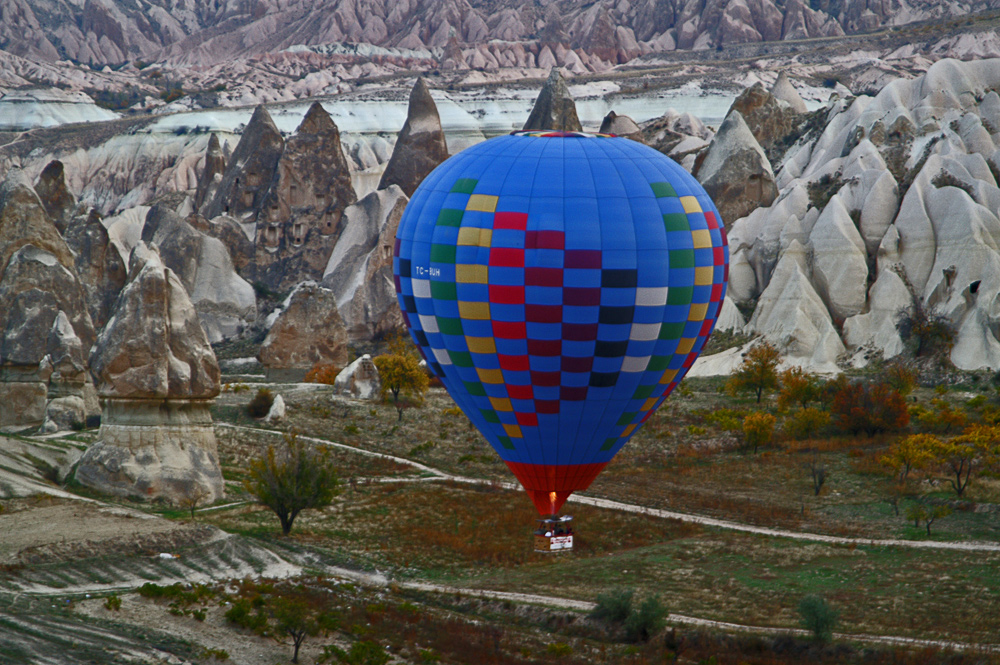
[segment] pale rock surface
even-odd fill
[[[220,143],[217,134],[212,133],[205,155],[205,163],[198,180],[196,193],[194,201],[195,210],[200,210],[206,203],[214,199],[224,176],[226,164],[225,157]]]
[[[271,406],[268,412],[264,418],[264,422],[269,423],[275,423],[283,421],[286,416],[286,406],[283,398],[280,394],[275,396]]]
[[[115,495],[180,504],[186,501],[209,503],[225,496],[209,406],[220,391],[220,373],[217,361],[180,279],[162,261],[155,248],[140,244],[133,250],[128,281],[117,302],[111,321],[102,331],[89,361],[104,403],[99,441],[87,448],[75,475],[82,484]]]
[[[392,185],[398,185],[409,198],[422,180],[435,168],[449,156],[444,134],[436,105],[423,78],[419,76],[410,93],[407,118],[398,136],[390,159],[379,183],[378,189],[385,189]]]
[[[797,113],[806,113],[808,110],[803,99],[792,85],[785,71],[781,71],[770,91],[775,98],[788,104],[790,108]]]
[[[155,206],[148,212],[142,235],[143,242],[156,244],[164,264],[180,278],[193,304],[210,343],[215,343],[238,335],[257,318],[256,297],[253,287],[236,273],[227,248],[220,240],[198,231],[174,212],[163,206]]]
[[[395,235],[408,199],[398,186],[393,185],[386,189],[373,192],[345,211],[346,225],[343,233],[326,267],[322,284],[336,293],[337,305],[351,340],[355,342],[369,339],[378,334],[386,332],[402,324],[393,282],[392,263]]]
[[[913,299],[899,275],[891,269],[884,269],[873,285],[869,297],[869,311],[849,318],[844,322],[844,340],[849,349],[871,349],[878,355],[887,359],[897,356],[906,350],[896,325],[898,314],[912,305]]]
[[[351,363],[338,374],[335,380],[334,389],[336,393],[358,399],[378,399],[380,395],[381,385],[378,371],[370,355],[366,354]]]
[[[793,241],[782,254],[767,287],[761,295],[756,309],[747,327],[748,331],[763,335],[779,347],[784,356],[811,371],[829,373],[838,371],[836,363],[846,350],[834,326],[824,303],[811,284],[807,249],[797,241]]]
[[[843,320],[860,313],[864,307],[866,299],[868,269],[864,243],[847,210],[838,195],[833,195],[810,233],[810,243],[814,252],[812,277],[817,291],[826,303],[833,317]]]
[[[740,312],[731,298],[727,295],[724,299],[714,328],[721,331],[742,331],[746,325],[746,321],[744,317]]]
[[[695,175],[715,203],[727,229],[737,220],[761,206],[768,206],[776,199],[777,193],[772,168],[763,150],[752,134],[738,111],[731,111],[713,139],[704,159]]]
[[[305,282],[297,287],[289,297],[287,305],[276,318],[260,348],[258,359],[264,366],[270,381],[301,381],[307,371],[316,365],[346,365],[348,357],[348,336],[337,307],[336,295],[333,291],[312,282]]]
[[[75,255],[76,271],[85,290],[88,308],[95,327],[99,330],[107,321],[114,303],[127,277],[126,263],[112,243],[109,234],[96,210],[92,209],[88,214],[75,217],[69,224],[64,233],[65,240]]]
[[[626,115],[618,115],[612,110],[605,116],[599,129],[599,133],[606,134],[613,134],[641,142],[642,142],[642,129],[637,125],[633,119]]]

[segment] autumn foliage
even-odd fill
[[[775,346],[765,340],[756,344],[746,353],[740,366],[736,368],[729,380],[727,387],[731,393],[750,392],[755,393],[757,403],[760,403],[763,393],[778,388],[778,378],[777,367],[780,361],[780,352]]]
[[[879,382],[871,383],[842,381],[834,394],[831,406],[831,414],[836,427],[851,434],[865,433],[870,437],[878,433],[898,431],[906,427],[910,418],[903,396],[887,384]]]

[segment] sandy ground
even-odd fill
[[[171,521],[133,510],[87,502],[46,497],[42,498],[7,502],[5,511],[0,518],[0,564],[18,562],[40,562],[56,558],[72,558],[97,554],[101,549],[120,548],[126,545],[151,547],[157,544],[184,541],[199,535],[202,527]]]

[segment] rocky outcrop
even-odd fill
[[[396,230],[408,200],[399,187],[394,185],[386,189],[373,192],[345,211],[345,229],[326,267],[322,284],[335,293],[337,306],[352,342],[364,341],[402,325],[402,317],[397,304],[393,282],[392,261]]]
[[[670,109],[664,115],[643,124],[641,141],[676,160],[689,172],[693,171],[696,159],[708,146],[715,133],[708,128],[695,116],[686,112],[682,114]]]
[[[1000,367],[1000,318],[995,307],[1000,298],[1000,188],[995,177],[1000,139],[1000,61],[960,62],[944,60],[931,66],[923,78],[890,83],[877,96],[835,101],[812,119],[825,118],[825,125],[793,132],[794,141],[780,162],[776,182],[781,192],[774,202],[735,221],[729,233],[731,258],[728,296],[742,308],[755,308],[744,332],[769,336],[807,367],[832,371],[849,364],[859,367],[875,359],[911,352],[901,338],[896,322],[915,305],[949,322],[957,337],[948,357],[957,368],[979,369]]]
[[[558,68],[553,67],[524,125],[522,130],[582,131],[582,126],[577,115],[575,103],[569,92],[562,74]]]
[[[205,163],[198,180],[194,203],[196,210],[200,210],[207,202],[213,201],[224,177],[226,164],[224,155],[220,144],[217,135],[212,133],[205,155]]]
[[[34,187],[47,213],[60,232],[65,232],[76,210],[76,199],[67,187],[64,176],[64,168],[62,162],[54,160],[43,169]]]
[[[264,107],[257,108],[230,160],[213,201],[201,209],[206,218],[232,217],[241,228],[253,235],[253,258],[243,267],[242,275],[248,280],[261,283],[274,291],[286,291],[304,280],[319,280],[342,230],[341,218],[346,207],[356,201],[348,164],[343,152],[338,128],[320,104],[313,103],[295,133],[285,142]],[[238,240],[238,235],[230,234],[231,240]]]
[[[41,366],[47,350],[46,344],[57,318],[62,312],[69,322],[74,334],[80,341],[83,354],[89,353],[96,336],[83,288],[75,271],[73,254],[49,219],[39,198],[22,173],[14,170],[0,186],[0,427],[41,425],[45,412],[48,376]]]
[[[318,364],[344,366],[348,358],[348,336],[337,307],[337,301],[334,292],[315,283],[307,282],[297,287],[284,303],[258,353],[258,359],[264,367],[270,381],[301,381],[309,369]]]
[[[148,212],[142,235],[143,242],[156,244],[163,263],[179,277],[189,295],[210,343],[214,343],[236,336],[257,318],[256,299],[253,287],[236,273],[227,248],[220,240],[198,231],[170,209],[163,206],[154,206]]]
[[[346,366],[337,376],[334,385],[334,389],[337,394],[352,397],[356,399],[378,399],[380,395],[381,384],[378,371],[370,355],[366,354]]]
[[[241,223],[256,223],[276,172],[278,162],[284,149],[284,140],[264,106],[258,106],[244,130],[218,186],[215,196],[201,211],[208,219],[224,214],[230,215]]]
[[[385,189],[392,185],[398,185],[408,197],[412,195],[416,188],[428,174],[448,157],[448,150],[436,105],[423,78],[419,76],[410,93],[407,118],[403,127],[398,136],[389,162],[378,185],[378,189]]]
[[[88,215],[75,217],[64,232],[64,238],[74,254],[76,271],[85,290],[88,308],[95,327],[99,330],[107,322],[113,305],[127,277],[126,265],[120,254],[112,244],[109,234],[97,212],[92,208]]]
[[[739,112],[756,141],[764,150],[769,159],[779,160],[798,134],[804,119],[801,114],[806,110],[800,97],[797,101],[802,104],[802,111],[797,110],[793,105],[781,99],[772,92],[767,91],[761,84],[757,83],[744,91],[733,101],[732,110]],[[783,89],[797,95],[789,83],[778,90]]]
[[[747,215],[758,207],[771,205],[777,195],[777,189],[770,163],[739,112],[732,109],[712,141],[695,175],[716,205],[728,230],[737,219]]]
[[[784,102],[793,111],[800,114],[808,112],[806,104],[802,98],[792,85],[785,71],[781,71],[775,83],[770,90],[771,95],[781,102]]]
[[[196,313],[179,278],[164,264],[155,248],[140,244],[134,249],[130,262],[129,280],[118,299],[112,320],[102,331],[89,361],[104,403],[99,441],[88,448],[77,470],[75,479],[87,486],[116,495],[178,504],[189,501],[209,503],[223,496],[223,485],[209,407],[220,390],[220,370]]]
[[[643,134],[641,128],[628,116],[616,114],[612,109],[605,117],[602,122],[599,133],[606,134],[612,134],[641,142],[643,142]]]
[[[45,417],[41,431],[48,432],[67,430],[86,423],[88,413],[85,397],[85,391],[88,387],[92,389],[83,352],[82,343],[73,330],[68,318],[61,310],[57,316],[46,342],[46,355],[40,364],[41,375],[48,375],[49,386]]]

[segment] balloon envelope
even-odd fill
[[[728,274],[728,248],[722,220],[703,188],[676,163],[648,146],[623,138],[562,132],[522,132],[481,142],[444,161],[417,188],[400,222],[394,252],[395,285],[405,320],[429,367],[522,483],[541,514],[555,513],[572,491],[586,489],[596,476],[664,400],[690,368],[714,326],[724,298]]]

